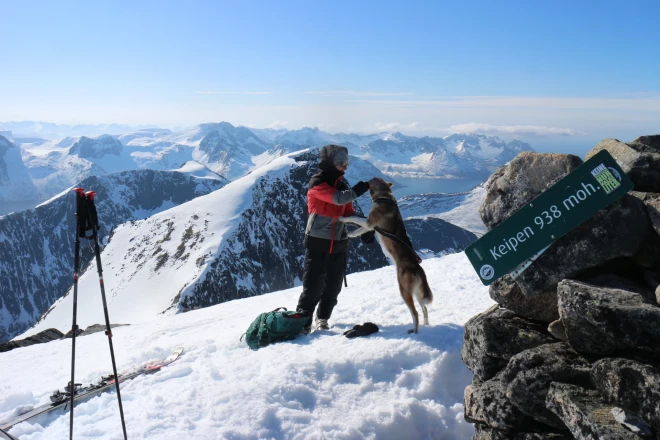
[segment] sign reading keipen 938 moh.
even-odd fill
[[[633,183],[625,174],[608,151],[602,150],[497,226],[468,247],[465,252],[484,285],[488,285],[506,274],[515,270],[522,271],[529,260],[534,258],[558,239],[624,195],[633,188]]]

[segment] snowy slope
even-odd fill
[[[483,183],[465,193],[434,193],[405,196],[398,201],[401,212],[404,219],[415,219],[438,218],[465,229],[479,236],[486,234],[486,228],[478,213],[479,208],[485,199],[485,184]]]
[[[35,208],[0,217],[0,321],[0,341],[4,341],[27,329],[61,296],[71,287],[73,266],[73,247],[75,236],[74,195],[69,189]],[[123,172],[100,177],[93,176],[79,183],[84,189],[97,191],[97,205],[99,216],[101,242],[105,243],[117,225],[130,221],[139,220],[210,192],[225,185],[222,180],[192,177],[181,173],[141,170]],[[93,251],[85,242],[81,248],[81,268],[85,268],[87,264],[93,257]]]
[[[235,127],[226,122],[216,124],[204,124],[199,127],[207,133],[201,141],[193,153],[193,159],[205,165],[215,172],[231,180],[242,177],[254,168],[253,157],[261,155],[269,149],[270,145],[259,138],[246,127]]]
[[[14,200],[23,200],[27,198],[36,198],[36,189],[22,160],[20,148],[15,145],[6,138],[0,135],[0,201],[5,200],[9,201]]]
[[[224,181],[226,183],[230,183],[225,179],[216,173],[215,173],[203,165],[195,161],[188,161],[179,168],[172,171],[175,171],[186,174],[196,177],[216,179]]]
[[[294,307],[301,289],[297,288],[234,301],[180,315],[163,316],[152,322],[113,329],[118,370],[138,365],[150,359],[165,357],[175,345],[186,348],[182,358],[154,375],[138,377],[122,385],[122,397],[129,439],[183,439],[209,440],[222,439],[315,439],[330,438],[353,439],[427,439],[468,440],[474,429],[463,420],[463,389],[472,382],[472,374],[461,364],[462,327],[469,318],[494,304],[464,255],[456,254],[424,261],[423,265],[436,299],[429,309],[430,327],[421,326],[419,335],[408,335],[410,316],[399,295],[392,266],[348,276],[348,287],[343,289],[331,321],[335,328],[251,352],[239,338],[258,314],[281,306]],[[0,369],[3,373],[0,396],[0,423],[10,417],[18,405],[25,409],[48,402],[50,393],[70,380],[71,340],[61,340],[14,350],[0,355]],[[122,437],[115,392],[108,392],[76,406],[73,438],[117,439]],[[86,384],[111,371],[106,336],[102,333],[77,338],[76,380]],[[10,432],[22,440],[68,439],[69,412],[61,412],[15,426]],[[375,322],[382,330],[368,337],[349,340],[340,333],[365,320]],[[111,310],[111,322],[121,322]]]
[[[474,233],[479,237],[485,234],[488,231],[479,214],[479,208],[484,202],[486,194],[485,185],[482,183],[471,191],[467,193],[466,199],[458,206],[448,211],[439,213],[436,215],[430,215],[430,217],[436,217]]]

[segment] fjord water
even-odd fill
[[[434,179],[412,178],[401,178],[397,177],[395,181],[401,185],[395,185],[391,188],[396,198],[400,198],[407,195],[430,193],[455,193],[468,191],[481,183],[483,180],[473,179]]]
[[[22,200],[20,201],[4,201],[0,202],[0,216],[3,216],[13,212],[16,212],[33,208],[46,200]]]

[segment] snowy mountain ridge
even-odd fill
[[[498,166],[504,164],[522,150],[531,150],[530,145],[517,141],[505,142],[498,138],[479,135],[453,135],[442,138],[404,136],[400,133],[354,134],[330,134],[315,128],[285,131],[236,127],[227,122],[201,124],[193,128],[174,132],[155,128],[98,137],[70,137],[54,141],[37,142],[31,138],[19,143],[23,162],[39,198],[50,197],[88,176],[133,169],[173,170],[192,160],[200,163],[214,172],[230,180],[236,180],[284,154],[304,149],[320,147],[329,143],[347,145],[352,156],[370,162],[383,173],[393,179],[402,178],[484,179]],[[10,192],[5,191],[6,196],[0,191],[0,199],[9,200]],[[0,190],[7,184],[0,184]]]
[[[60,297],[66,293],[72,284],[72,278],[75,231],[74,200],[73,193],[67,190],[58,196],[32,209],[0,217],[0,277],[3,281],[0,285],[0,341],[4,341],[27,329]],[[221,187],[227,182],[219,179],[199,178],[181,173],[145,170],[123,172],[99,177],[92,176],[79,183],[84,189],[97,191],[97,205],[101,227],[100,236],[101,243],[105,243],[117,225],[145,218]],[[81,249],[81,267],[83,270],[93,258],[93,250],[85,242]]]
[[[0,135],[0,200],[19,200],[28,197],[36,192],[36,189],[21,158],[21,150],[8,139]]]
[[[234,299],[259,295],[299,284],[301,279],[304,233],[307,216],[306,194],[308,181],[317,171],[318,150],[289,153],[214,192],[139,221],[131,221],[116,227],[102,253],[109,306],[120,323],[146,322],[163,313],[171,314],[208,306]],[[432,256],[461,250],[477,238],[471,233],[438,218],[406,220],[413,244],[426,255]],[[378,245],[366,246],[359,240],[352,240],[349,252],[349,273],[385,266],[387,262]],[[66,328],[71,314],[71,291],[52,306],[40,323],[26,334],[32,334],[49,327]],[[78,300],[82,324],[99,322],[100,296],[94,295],[84,300]],[[97,276],[93,261],[79,280],[79,291],[97,291]],[[358,200],[364,207],[369,205],[368,195]]]

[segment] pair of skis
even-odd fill
[[[116,386],[120,383],[134,378],[141,375],[154,373],[178,359],[184,349],[180,347],[174,350],[171,355],[165,359],[148,362],[137,369],[117,375],[118,383],[116,383],[114,375],[103,376],[98,382],[85,387],[80,384],[75,384],[73,396],[71,396],[71,387],[69,383],[63,392],[58,390],[51,395],[51,403],[37,407],[25,413],[16,416],[12,419],[0,425],[0,430],[7,430],[19,423],[26,421],[35,417],[61,409],[65,411],[72,400],[75,402],[86,400]]]

